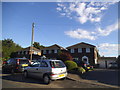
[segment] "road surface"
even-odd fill
[[[2,78],[2,88],[110,88],[108,87],[103,86],[92,84],[92,83],[90,84],[82,83],[75,81],[67,79],[65,80],[58,80],[54,81],[48,85],[45,85],[42,80],[38,79],[30,78],[25,79],[22,75],[21,73],[18,73],[14,75],[8,74],[4,74],[2,75],[1,73],[0,78]]]

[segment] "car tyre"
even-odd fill
[[[11,71],[12,76],[13,75],[14,75],[15,72],[13,68]]]
[[[26,71],[25,70],[23,74],[25,78],[28,78],[28,72]]]
[[[51,80],[49,76],[46,74],[45,76],[44,74],[43,80],[45,84],[50,84]]]
[[[66,80],[66,77],[65,77],[60,80]]]

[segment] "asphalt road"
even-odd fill
[[[114,69],[96,69],[96,70],[89,72],[88,72],[84,75],[84,79],[90,80],[94,80],[98,82],[110,85],[119,86],[120,85],[119,82],[119,77],[120,71],[119,74],[117,68],[116,70]]]
[[[93,84],[91,83],[92,84],[81,83],[77,81],[69,80],[71,79],[61,80],[57,80],[52,82],[48,85],[45,85],[42,80],[38,79],[30,78],[25,79],[22,75],[23,74],[18,73],[14,75],[8,74],[1,74],[0,77],[2,80],[2,88],[110,88],[108,87],[102,86]]]

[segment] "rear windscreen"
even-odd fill
[[[60,68],[65,67],[65,64],[61,61],[50,61],[50,63],[51,67],[56,68]]]
[[[27,60],[19,60],[19,64],[29,64],[29,61]]]

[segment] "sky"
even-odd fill
[[[31,42],[32,26],[33,21],[35,23],[34,32],[34,40],[35,42],[39,42],[41,45],[48,46],[55,44],[57,44],[65,48],[72,45],[82,42],[88,43],[96,46],[98,49],[101,56],[117,56],[118,54],[118,3],[116,2],[3,2],[2,5],[2,39],[6,39],[8,38],[13,39],[14,42],[20,45],[25,48],[26,47],[30,46]]]

